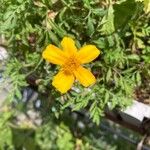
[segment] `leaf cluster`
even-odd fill
[[[13,86],[14,87],[10,94],[9,100],[13,101],[14,96],[21,99],[20,91],[22,87],[27,86],[26,79],[30,79],[31,83],[41,95],[46,94],[45,99],[50,98],[52,102],[50,107],[57,107],[55,113],[60,114],[65,110],[63,109],[70,106],[73,111],[78,110],[85,110],[89,112],[89,114],[93,121],[99,124],[101,116],[103,116],[106,108],[123,108],[131,103],[131,101],[134,97],[135,88],[140,86],[147,87],[149,86],[150,73],[150,42],[149,37],[150,33],[149,20],[149,14],[143,11],[144,7],[142,3],[134,0],[118,1],[106,1],[94,0],[96,1],[85,0],[81,1],[77,0],[53,0],[49,1],[45,0],[34,1],[30,0],[10,0],[2,0],[2,8],[0,11],[0,34],[5,37],[5,42],[3,43],[7,48],[10,54],[10,60],[9,60],[4,74],[10,79]],[[69,36],[75,39],[78,48],[85,44],[95,44],[101,51],[101,55],[96,61],[89,65],[87,65],[95,75],[97,79],[97,83],[93,86],[88,88],[84,88],[80,85],[76,84],[74,89],[65,95],[61,95],[52,87],[51,82],[54,74],[57,72],[58,68],[44,61],[41,57],[43,49],[50,43],[60,46],[60,40],[65,36]]]

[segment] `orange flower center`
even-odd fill
[[[75,56],[70,56],[72,57],[69,57],[63,66],[63,69],[66,74],[72,74],[74,70],[76,70],[80,65],[80,63]]]

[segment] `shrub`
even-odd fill
[[[118,108],[124,108],[130,104],[135,97],[135,90],[139,88],[147,89],[149,85],[150,73],[149,66],[150,68],[150,43],[149,36],[150,32],[149,21],[149,1],[140,2],[137,0],[122,0],[116,1],[112,0],[108,1],[92,0],[94,1],[86,0],[81,1],[79,0],[41,0],[37,1],[29,0],[1,0],[2,6],[0,13],[0,34],[5,39],[2,46],[5,46],[9,54],[9,58],[7,61],[3,77],[7,79],[10,78],[13,89],[11,90],[7,99],[7,105],[14,103],[20,105],[22,97],[22,88],[29,86],[35,89],[39,94],[40,99],[41,97],[44,112],[48,115],[50,114],[45,111],[49,111],[58,119],[68,108],[74,111],[82,110],[87,112],[92,120],[97,124],[99,124],[101,119],[107,106],[109,109]],[[93,62],[85,66],[91,69],[97,80],[96,84],[87,88],[84,87],[76,82],[70,91],[63,95],[56,90],[52,85],[52,80],[58,69],[58,67],[52,64],[47,63],[42,57],[42,53],[48,44],[53,44],[60,48],[60,42],[65,35],[72,38],[76,41],[76,45],[79,49],[81,45],[90,44],[94,44],[101,52],[98,58]],[[55,141],[55,134],[52,140],[54,143],[65,142],[66,139],[71,142],[67,143],[68,149],[72,149],[73,137],[68,133],[68,128],[62,124],[55,131],[60,130],[60,136]],[[65,136],[64,142],[60,140],[61,136]],[[39,144],[45,149],[43,144],[39,142]],[[51,125],[46,129],[51,130]],[[40,128],[37,134],[43,130]],[[42,132],[46,135],[46,130]],[[15,107],[16,112],[19,108]],[[52,122],[51,118],[48,122]],[[8,83],[3,83],[3,86]]]

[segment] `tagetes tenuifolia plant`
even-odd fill
[[[51,63],[56,64],[61,66],[61,68],[59,72],[54,78],[52,84],[56,89],[62,93],[66,93],[72,86],[76,78],[83,86],[87,87],[95,83],[97,81],[96,80],[93,74],[88,70],[84,68],[81,64],[89,63],[90,62],[94,60],[100,54],[100,50],[97,49],[96,46],[92,45],[88,45],[84,46],[78,51],[75,45],[75,43],[72,39],[68,37],[64,37],[62,41],[61,42],[62,50],[55,46],[51,44],[47,46],[42,55],[44,59]]]

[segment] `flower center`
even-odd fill
[[[80,65],[80,63],[75,56],[72,56],[69,58],[68,59],[65,63],[63,67],[63,70],[66,72],[64,73],[71,74],[72,74],[74,70],[76,70]]]

